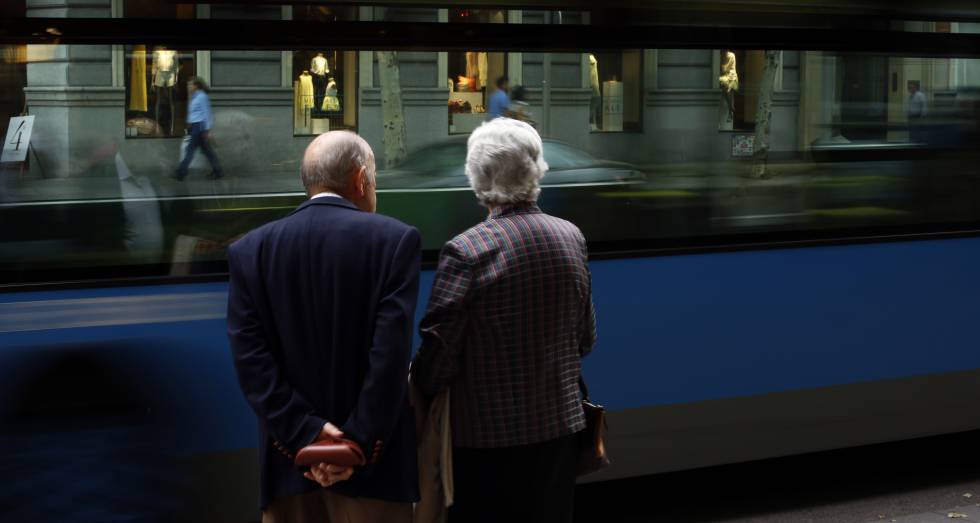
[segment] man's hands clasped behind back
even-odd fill
[[[319,484],[324,487],[329,487],[339,482],[349,479],[353,473],[353,467],[346,467],[322,463],[311,467],[309,471],[304,473],[304,477]],[[336,426],[328,422],[323,427],[317,441],[342,439],[344,435]]]

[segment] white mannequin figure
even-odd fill
[[[601,97],[597,58],[593,54],[589,54],[590,74],[590,85],[592,92],[590,102],[590,112],[589,121],[591,130],[598,131],[601,111]]]
[[[731,129],[734,121],[734,97],[735,93],[738,89],[739,83],[736,67],[736,57],[734,53],[730,51],[725,51],[724,59],[721,68],[721,75],[719,78],[719,86],[721,90],[723,100],[727,108],[727,117],[721,125],[727,129]]]

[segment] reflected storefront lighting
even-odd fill
[[[120,46],[40,45],[2,47],[0,98],[5,117],[34,116],[29,155],[24,161],[4,164],[0,186],[0,219],[28,226],[3,229],[0,268],[7,283],[31,281],[37,271],[96,270],[101,274],[183,275],[220,270],[227,245],[250,230],[287,213],[304,198],[298,174],[301,155],[314,134],[347,128],[367,138],[379,163],[379,210],[419,227],[429,252],[485,215],[471,196],[463,169],[468,133],[487,119],[490,99],[500,94],[495,79],[506,77],[507,115],[528,119],[543,133],[548,172],[540,202],[547,211],[577,223],[592,243],[642,245],[803,231],[846,231],[880,227],[969,222],[980,214],[980,184],[975,171],[978,136],[980,60],[857,53],[731,49],[582,49],[578,52],[545,53],[515,49],[505,52],[418,50],[389,53],[400,79],[395,86],[378,62],[383,53],[364,49],[236,49],[171,48],[151,42]],[[204,157],[195,158],[186,181],[169,179],[182,157],[188,98],[184,84],[193,75],[210,81],[214,118],[212,144],[227,171],[224,179],[211,180]],[[449,23],[510,23],[517,19],[550,19],[546,12],[449,11]],[[384,101],[399,98],[406,143],[386,143]],[[363,15],[364,10],[311,11],[296,16],[334,21]],[[444,16],[433,10],[410,13],[419,18]],[[324,77],[308,86],[301,79],[315,73]],[[396,150],[407,150],[405,158],[387,159]],[[567,12],[562,21],[581,22]]]

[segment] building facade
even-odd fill
[[[123,18],[147,16],[324,21],[324,49],[249,50],[246,34],[240,50],[168,49],[153,44],[27,46],[23,103],[36,120],[32,143],[38,160],[31,164],[32,177],[57,178],[76,176],[91,163],[92,150],[110,142],[118,147],[131,170],[149,175],[170,173],[180,161],[187,99],[186,80],[193,75],[208,81],[215,116],[214,143],[227,171],[257,181],[256,190],[294,190],[299,157],[313,135],[331,129],[350,129],[364,136],[375,149],[380,165],[385,165],[381,80],[375,51],[329,48],[330,21],[372,21],[467,23],[589,23],[588,13],[407,8],[187,5],[121,0],[25,0],[26,16]],[[528,110],[543,136],[567,142],[596,156],[643,166],[738,159],[749,153],[765,60],[764,50],[734,51],[739,84],[734,96],[733,124],[725,126],[726,103],[718,82],[725,50],[675,49],[627,49],[615,52],[548,53],[532,52],[486,53],[475,43],[473,52],[398,52],[400,81],[408,151],[467,133],[486,118],[486,105],[497,77],[507,74],[511,86],[523,86]],[[980,85],[980,70],[975,60],[845,56],[811,51],[783,51],[772,101],[772,150],[775,155],[803,157],[811,144],[836,137],[898,141],[909,139],[898,127],[907,120],[907,83],[914,80],[933,106],[955,97],[958,87]],[[906,30],[976,31],[968,24],[932,25]]]

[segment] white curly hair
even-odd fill
[[[486,207],[536,201],[540,192],[539,181],[549,168],[543,157],[543,142],[534,128],[524,122],[507,118],[496,118],[481,125],[469,136],[465,172],[480,204]]]

